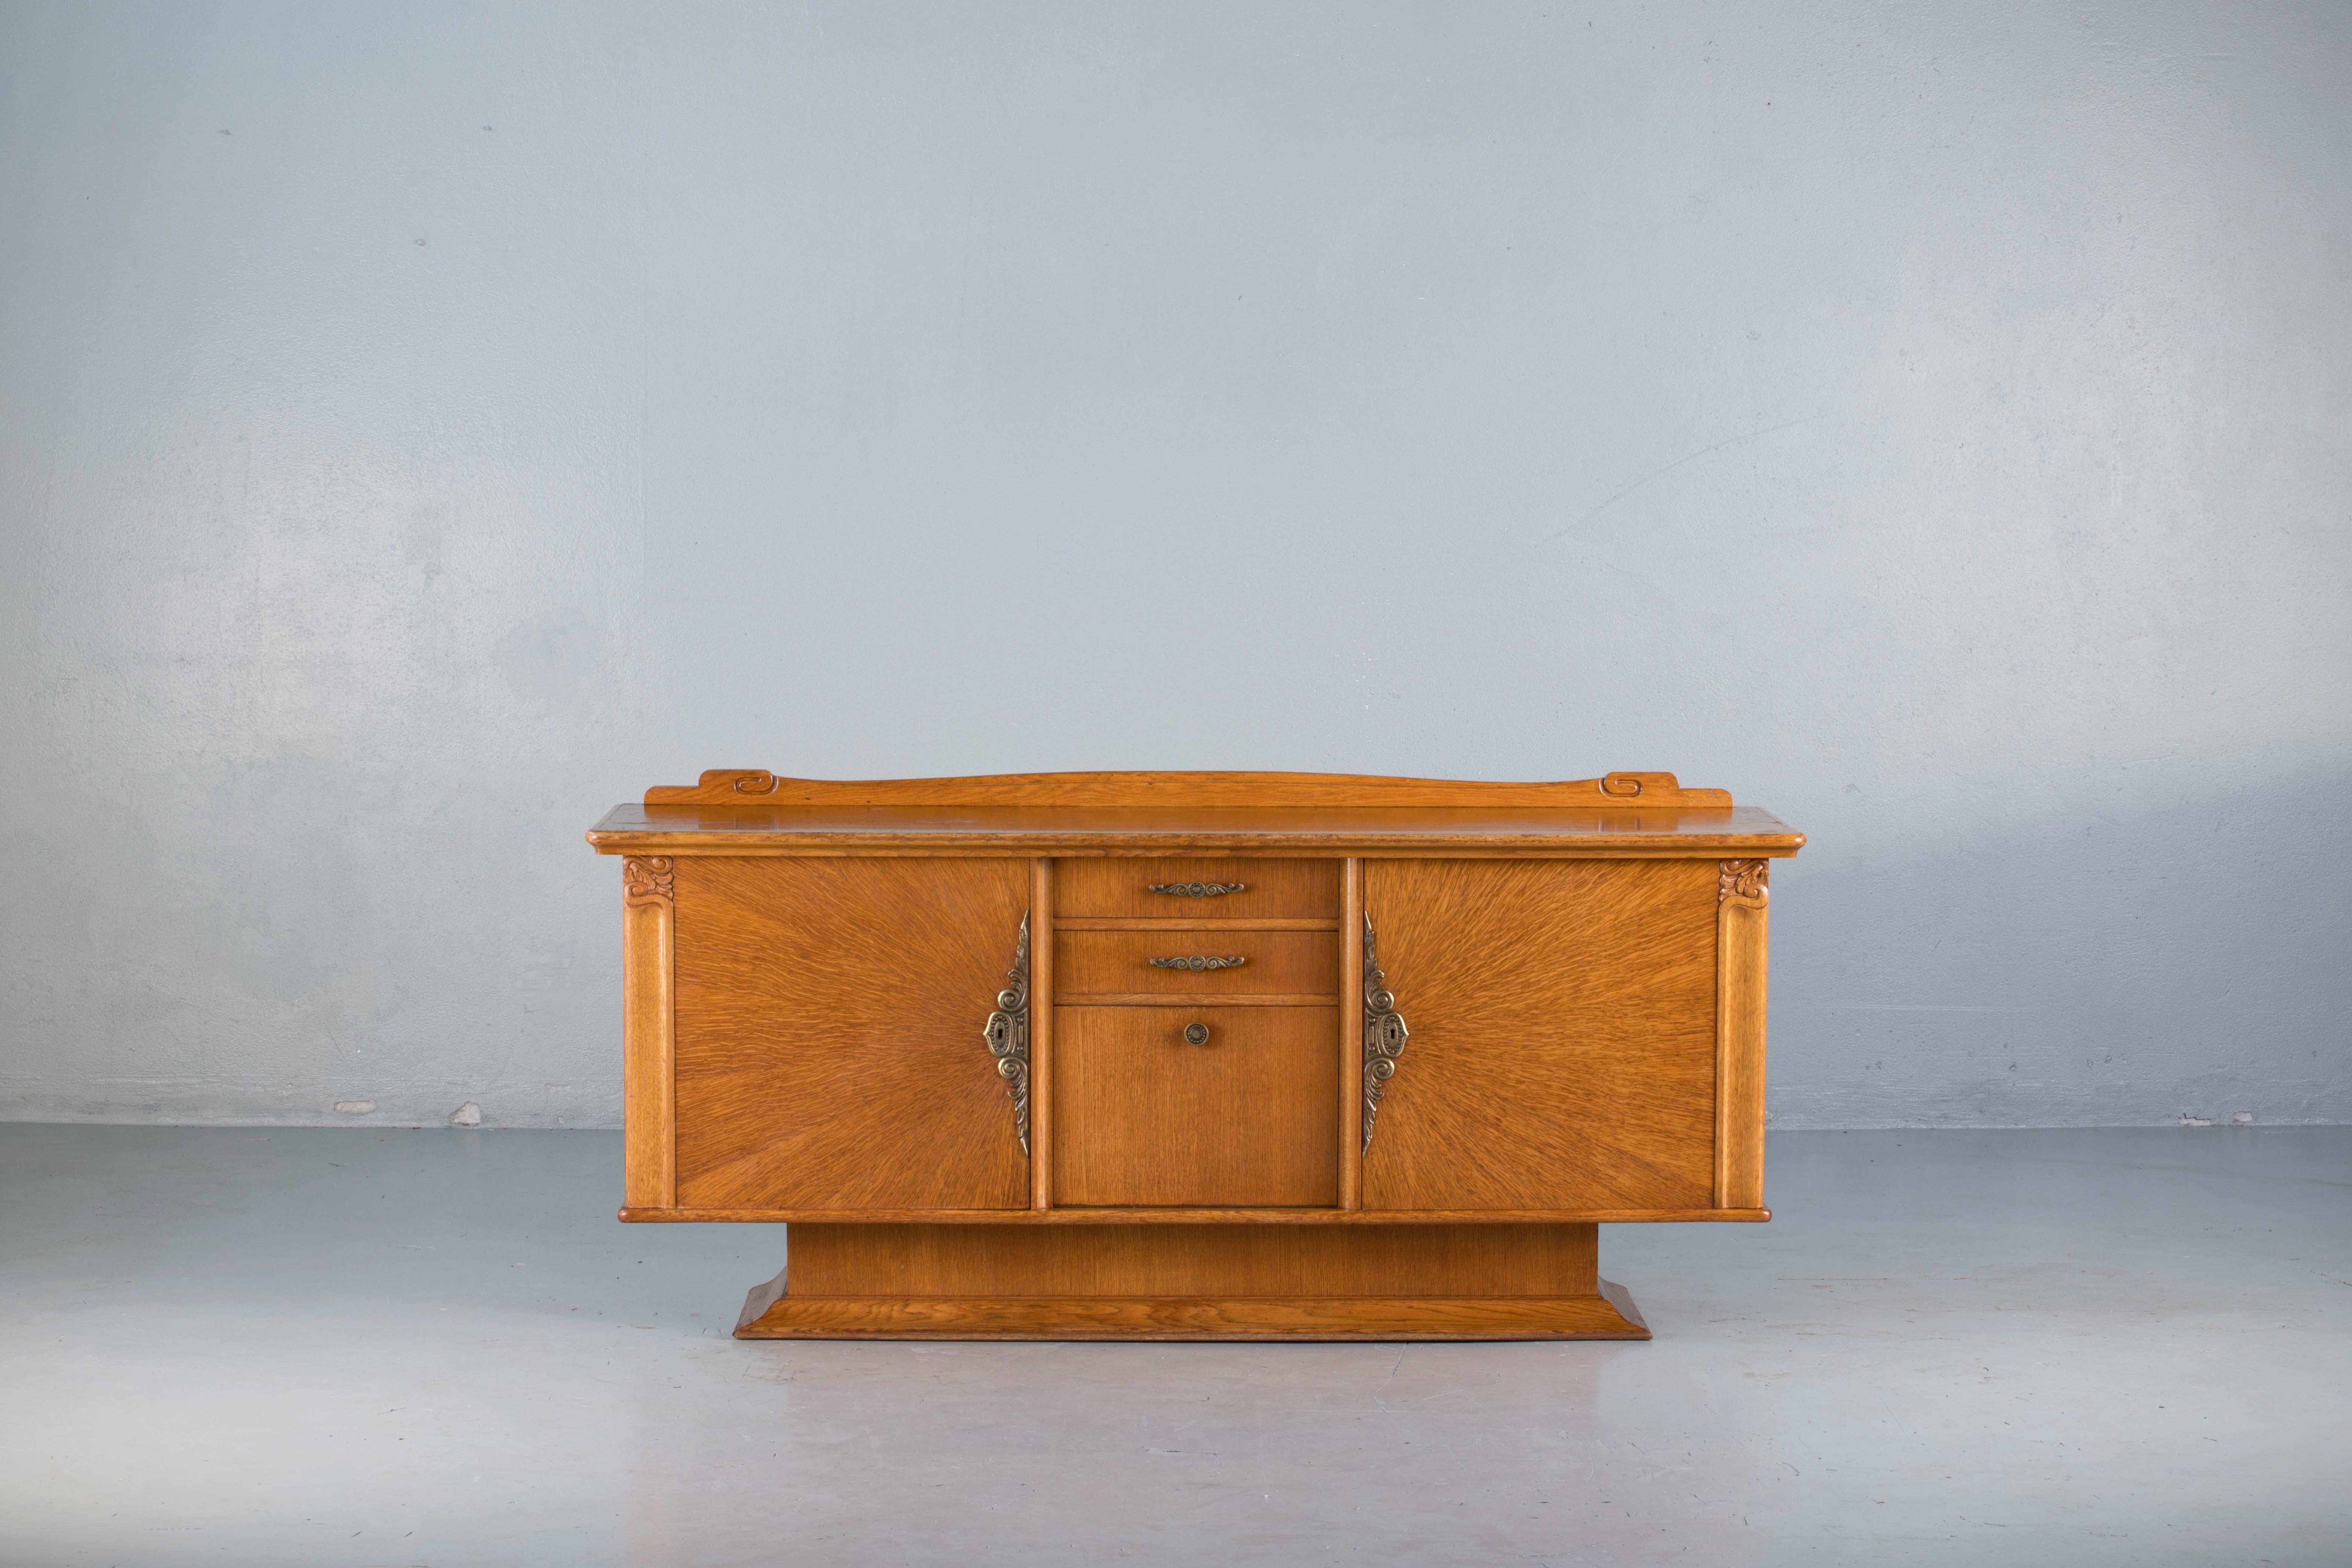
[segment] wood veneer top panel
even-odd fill
[[[1285,807],[941,805],[623,805],[614,807],[586,837],[603,853],[725,853],[735,850],[948,851],[1166,854],[1176,850],[1393,852],[1417,849],[1689,854],[1792,855],[1805,843],[1804,836],[1759,808],[1687,809],[1377,806]]]

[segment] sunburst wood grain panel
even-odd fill
[[[1690,1209],[1715,1202],[1717,863],[1709,861],[1368,860],[1364,903],[1377,934],[1377,959],[1411,1038],[1385,1092],[1360,1176],[1366,1210]]]
[[[698,858],[679,863],[676,875],[677,1200],[681,1205],[911,1209],[1026,1208],[1030,1201],[1028,1163],[1016,1138],[1014,1106],[982,1033],[1014,958],[1017,933],[1031,895],[1032,868],[1028,859]]]

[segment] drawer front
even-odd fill
[[[1301,919],[1338,921],[1340,906],[1340,862],[1335,859],[1274,860],[1231,858],[1144,859],[1063,858],[1055,866],[1055,897],[1056,916],[1088,918],[1154,918],[1176,920]]]
[[[1235,995],[1308,997],[1333,1006],[1339,1003],[1339,934],[1320,931],[1192,930],[1171,927],[1164,931],[1065,931],[1056,934],[1054,975],[1057,1001],[1076,1002],[1090,997],[1149,998]]]
[[[1339,1008],[1301,1006],[1062,1007],[1055,1011],[1053,1202],[1076,1205],[1331,1206],[1339,1194]],[[1207,1034],[1198,1044],[1186,1039],[1195,1026]]]

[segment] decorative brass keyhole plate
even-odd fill
[[[997,1009],[989,1016],[983,1035],[1000,1076],[1006,1081],[1014,1110],[1017,1139],[1025,1156],[1030,1152],[1029,921],[1025,911],[1019,928],[1014,964],[1007,973],[1013,984],[998,994]]]
[[[1361,1149],[1368,1152],[1377,1115],[1388,1080],[1393,1077],[1410,1035],[1405,1021],[1396,1010],[1396,997],[1384,986],[1385,973],[1377,967],[1375,934],[1369,910],[1364,915],[1362,954],[1363,980],[1363,1081]]]

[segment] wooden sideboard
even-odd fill
[[[720,770],[612,811],[587,838],[623,860],[626,1221],[789,1221],[789,1273],[752,1290],[736,1333],[745,1338],[1266,1339],[1648,1338],[1628,1295],[1597,1275],[1597,1226],[1618,1221],[1762,1221],[1768,865],[1804,842],[1776,817],[1656,773],[1532,784],[1276,773],[1088,773],[843,784]]]

